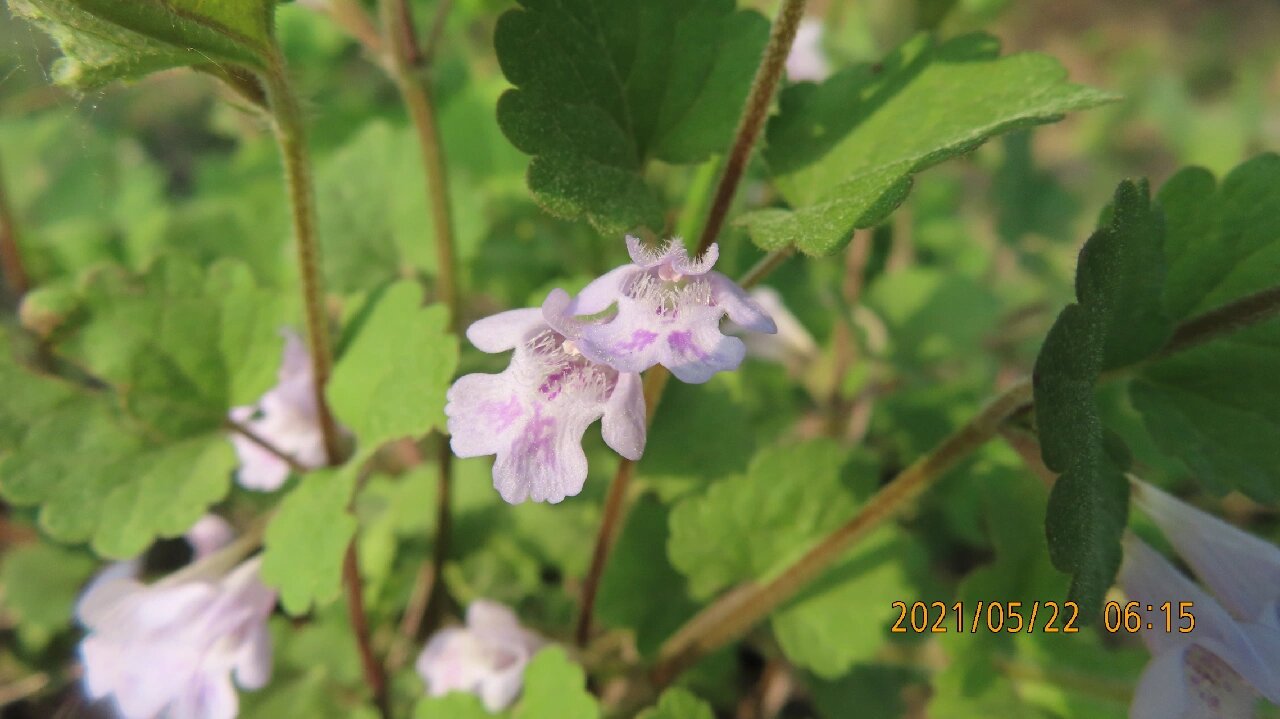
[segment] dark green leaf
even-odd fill
[[[662,205],[641,176],[648,160],[694,164],[727,147],[768,34],[767,22],[755,12],[735,10],[732,0],[655,0],[639,3],[616,0],[523,0],[524,9],[508,11],[499,20],[495,35],[496,52],[505,75],[517,88],[502,96],[497,110],[503,131],[516,147],[534,157],[527,181],[539,204],[554,214],[572,219],[584,215],[601,232],[617,233],[641,226],[662,229]]]

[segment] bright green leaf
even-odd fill
[[[686,498],[677,504],[671,514],[668,550],[673,565],[689,579],[690,593],[702,600],[737,582],[758,579],[781,562],[802,552],[826,528],[831,528],[852,514],[855,499],[841,484],[840,470],[848,454],[832,441],[820,440],[793,446],[763,449],[752,461],[745,476],[732,477],[713,484],[703,495]],[[751,536],[751,542],[742,541],[743,536]]]
[[[595,699],[586,689],[586,680],[582,668],[569,660],[563,649],[555,646],[539,651],[525,668],[523,697],[513,713],[513,719],[598,719],[600,711]]]
[[[336,599],[340,592],[345,551],[355,533],[357,522],[347,509],[355,484],[357,462],[343,468],[310,473],[284,498],[266,531],[262,576],[265,583],[280,590],[281,601],[286,611],[295,615],[307,613],[313,603],[324,604]]]
[[[414,719],[491,719],[492,715],[484,707],[478,697],[472,694],[459,692],[453,692],[442,697],[424,697],[417,703],[414,713]]]
[[[643,225],[655,230],[663,227],[660,201],[641,177],[647,161],[655,159],[671,163],[696,163],[727,147],[764,45],[769,26],[759,13],[735,10],[733,0],[655,0],[639,3],[616,0],[522,0],[523,9],[509,11],[500,18],[494,37],[497,55],[505,75],[517,88],[502,96],[497,110],[502,129],[515,146],[533,157],[527,181],[537,201],[551,213],[571,219],[584,215],[599,231],[615,234]]]
[[[235,463],[231,445],[219,432],[205,433],[160,444],[118,415],[113,396],[105,392],[94,392],[30,372],[14,364],[7,350],[0,357],[0,384],[13,389],[0,398],[0,491],[13,505],[40,505],[39,523],[53,538],[67,542],[90,541],[96,551],[107,556],[123,558],[137,555],[157,536],[180,536],[214,503],[226,495]]]
[[[768,124],[766,157],[781,193],[793,209],[761,209],[742,218],[756,244],[770,250],[794,244],[809,255],[829,254],[847,241],[852,229],[877,225],[908,195],[914,173],[973,149],[993,135],[1058,119],[1065,112],[1092,107],[1116,99],[1107,93],[1066,82],[1064,69],[1052,58],[1030,52],[1000,57],[997,40],[985,35],[967,35],[940,44],[925,34],[911,39],[881,63],[850,68],[817,85],[803,83],[785,89],[780,98],[780,113]]]
[[[32,543],[19,546],[7,552],[0,567],[0,583],[4,606],[19,623],[20,634],[24,642],[42,646],[55,634],[68,628],[72,622],[76,598],[97,564],[85,553],[45,543]]]
[[[441,305],[421,307],[422,289],[414,282],[401,282],[387,288],[364,318],[348,348],[339,359],[327,389],[327,395],[337,419],[355,433],[363,455],[373,451],[388,441],[407,436],[417,437],[444,425],[445,395],[457,365],[458,340],[447,332],[447,309]]]
[[[660,698],[656,706],[643,711],[638,715],[636,719],[714,719],[714,715],[711,707],[692,693],[682,688],[677,687],[666,691]]]

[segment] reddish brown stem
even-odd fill
[[[0,266],[3,270],[5,284],[10,294],[16,299],[20,298],[30,289],[30,281],[23,262],[17,239],[17,229],[3,179],[3,173],[0,169]]]
[[[356,541],[354,537],[345,552],[343,564],[343,586],[348,608],[349,617],[359,653],[363,674],[381,716],[388,719],[392,716],[383,668],[372,650],[370,630],[367,621],[362,592],[362,582],[356,550]]]

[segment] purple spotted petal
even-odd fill
[[[630,380],[621,382],[617,370],[591,361],[563,336],[544,324],[536,326],[515,349],[510,365],[500,374],[471,374],[457,380],[447,394],[446,412],[453,451],[461,457],[496,455],[493,471],[495,487],[506,502],[518,503],[526,500],[556,502],[580,492],[587,475],[587,461],[580,444],[587,427],[609,411],[611,417],[605,425],[606,441],[638,457],[643,447],[643,435],[624,425],[628,412],[635,412]],[[557,289],[548,300],[553,304],[568,305],[568,295]],[[610,399],[619,385],[625,392],[612,405]],[[638,408],[643,422],[643,404]]]
[[[1258,694],[1241,676],[1212,652],[1195,645],[1187,645],[1154,658],[1144,671],[1135,692],[1130,713],[1130,719],[1237,719],[1253,716]]]

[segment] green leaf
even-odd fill
[[[39,542],[19,546],[6,553],[0,569],[0,585],[3,589],[3,606],[18,622],[19,635],[25,645],[41,649],[55,634],[70,628],[77,596],[97,564],[86,553]]]
[[[847,719],[850,707],[857,707],[857,719],[899,719],[910,714],[902,696],[904,687],[913,679],[912,672],[903,668],[872,665],[860,665],[840,678],[832,680],[815,679],[808,682],[819,716],[829,719]]]
[[[1218,493],[1236,488],[1265,503],[1280,500],[1280,384],[1273,369],[1280,364],[1280,319],[1273,319],[1145,366],[1129,387],[1131,398],[1161,450],[1180,460],[1199,480]],[[1196,167],[1181,171],[1163,187],[1158,197],[1170,220],[1166,250],[1170,276],[1164,294],[1167,312],[1178,319],[1185,319],[1280,284],[1280,156],[1266,153],[1237,167],[1219,185],[1209,173]]]
[[[833,441],[819,440],[793,446],[765,448],[754,457],[745,476],[732,477],[713,484],[705,494],[680,500],[671,513],[668,551],[673,565],[689,579],[690,592],[696,599],[705,599],[736,582],[759,579],[780,563],[808,549],[808,543],[852,514],[855,499],[841,484],[840,470],[848,454]],[[741,541],[744,536],[751,536],[751,542]]]
[[[0,384],[11,389],[0,400],[0,494],[17,506],[40,505],[39,524],[52,538],[66,542],[90,542],[98,554],[121,558],[134,557],[158,536],[180,536],[214,503],[226,496],[235,462],[231,445],[221,433],[206,433],[160,443],[121,416],[111,394],[87,390],[19,368],[7,349],[0,356]]]
[[[286,318],[285,307],[276,294],[257,288],[250,270],[240,262],[221,261],[205,272],[185,258],[163,257],[138,279],[108,268],[92,278],[84,294],[87,316],[82,331],[68,347],[82,365],[118,390],[128,413],[157,433],[174,438],[220,429],[229,407],[253,402],[273,383],[284,343],[278,333]]]
[[[538,651],[525,669],[523,697],[513,713],[513,719],[598,719],[600,711],[595,699],[586,689],[586,680],[582,668],[569,660],[563,649],[555,646]]]
[[[459,692],[453,692],[442,697],[424,697],[417,703],[414,713],[414,719],[490,719],[493,715],[486,710],[477,696],[471,694]]]
[[[654,551],[654,547],[665,547],[669,541],[667,509],[652,497],[642,498],[628,513],[625,526],[612,552],[601,581],[597,599],[597,617],[602,624],[619,629],[629,629],[634,632],[637,648],[643,656],[651,657],[668,637],[698,610],[698,606],[689,598],[684,577],[672,567],[665,556]],[[652,591],[662,591],[663,601],[652,601]]]
[[[1119,567],[1121,555],[1119,540],[1127,520],[1128,488],[1123,473],[1127,466],[1109,453],[1094,390],[1101,371],[1134,363],[1156,352],[1171,334],[1171,325],[1160,306],[1159,289],[1163,280],[1163,230],[1158,209],[1152,207],[1145,186],[1124,182],[1116,190],[1111,223],[1094,234],[1081,250],[1076,279],[1077,304],[1068,305],[1058,316],[1037,357],[1034,372],[1034,399],[1043,460],[1048,468],[1061,474],[1050,495],[1046,528],[1053,565],[1074,575],[1069,596],[1081,606],[1082,620],[1094,619]]]
[[[645,710],[638,715],[636,719],[715,719],[711,706],[686,689],[675,687],[664,692],[656,706]]]
[[[408,128],[397,128],[380,119],[367,123],[348,142],[320,162],[316,180],[317,203],[327,286],[336,291],[364,291],[419,270],[434,275],[436,271],[435,233],[427,205],[426,185],[416,137]],[[485,215],[481,193],[457,180],[450,196],[455,224],[457,260],[465,262],[476,253]]]
[[[846,466],[848,453],[833,441],[819,440],[762,450],[753,460],[745,477],[733,477],[716,483],[702,496],[689,497],[677,504],[671,515],[668,551],[673,564],[688,578],[691,594],[702,599],[735,583],[764,580],[854,514],[860,495],[869,494],[876,473],[868,461]],[[921,560],[916,549],[892,527],[870,535],[841,562],[772,616],[772,627],[787,658],[826,677],[837,677],[855,662],[869,660],[881,645],[893,616],[892,601],[913,594],[907,572]]]
[[[720,373],[704,384],[695,386],[674,382],[669,384],[656,410],[638,473],[639,480],[655,488],[666,501],[705,487],[709,481],[745,471],[755,446],[751,423],[743,408],[744,394],[727,373]],[[716,427],[715,440],[708,440],[704,433],[706,427]]]
[[[343,560],[346,549],[355,533],[357,522],[347,509],[354,489],[359,463],[353,462],[342,468],[308,473],[284,499],[266,530],[262,577],[265,583],[280,590],[281,601],[286,611],[294,615],[306,614],[313,603],[320,605],[336,600],[341,590]]]
[[[54,69],[55,82],[87,90],[115,80],[128,80],[171,67],[190,66],[225,74],[219,63],[232,63],[256,70],[266,70],[274,43],[271,37],[275,0],[136,0],[128,3],[115,0],[10,0],[10,8],[18,15],[35,21],[55,38],[65,55]]]
[[[388,441],[406,436],[417,437],[444,426],[445,395],[457,365],[458,345],[456,338],[447,331],[448,317],[446,308],[439,304],[422,308],[422,288],[414,282],[400,282],[386,289],[362,320],[350,345],[338,361],[326,394],[338,420],[356,434],[362,456],[366,456]]]
[[[781,193],[792,209],[764,209],[741,217],[756,244],[770,250],[793,244],[810,255],[828,254],[844,244],[853,229],[879,224],[908,194],[914,173],[972,150],[993,135],[1058,119],[1065,112],[1092,107],[1115,99],[1114,95],[1066,82],[1063,67],[1047,56],[1027,52],[1000,57],[997,40],[985,35],[967,35],[940,44],[926,34],[910,40],[879,64],[849,68],[816,85],[804,83],[785,88],[780,98],[780,113],[768,123],[765,156]]]
[[[601,232],[615,234],[641,226],[662,229],[662,204],[641,177],[648,160],[693,164],[724,150],[734,129],[768,33],[768,23],[756,12],[735,10],[732,0],[655,0],[638,4],[621,0],[522,0],[523,9],[509,11],[498,20],[494,43],[503,72],[516,88],[503,95],[497,108],[501,129],[518,149],[534,157],[528,172],[528,186],[541,206],[553,214],[572,219],[584,215]]]

